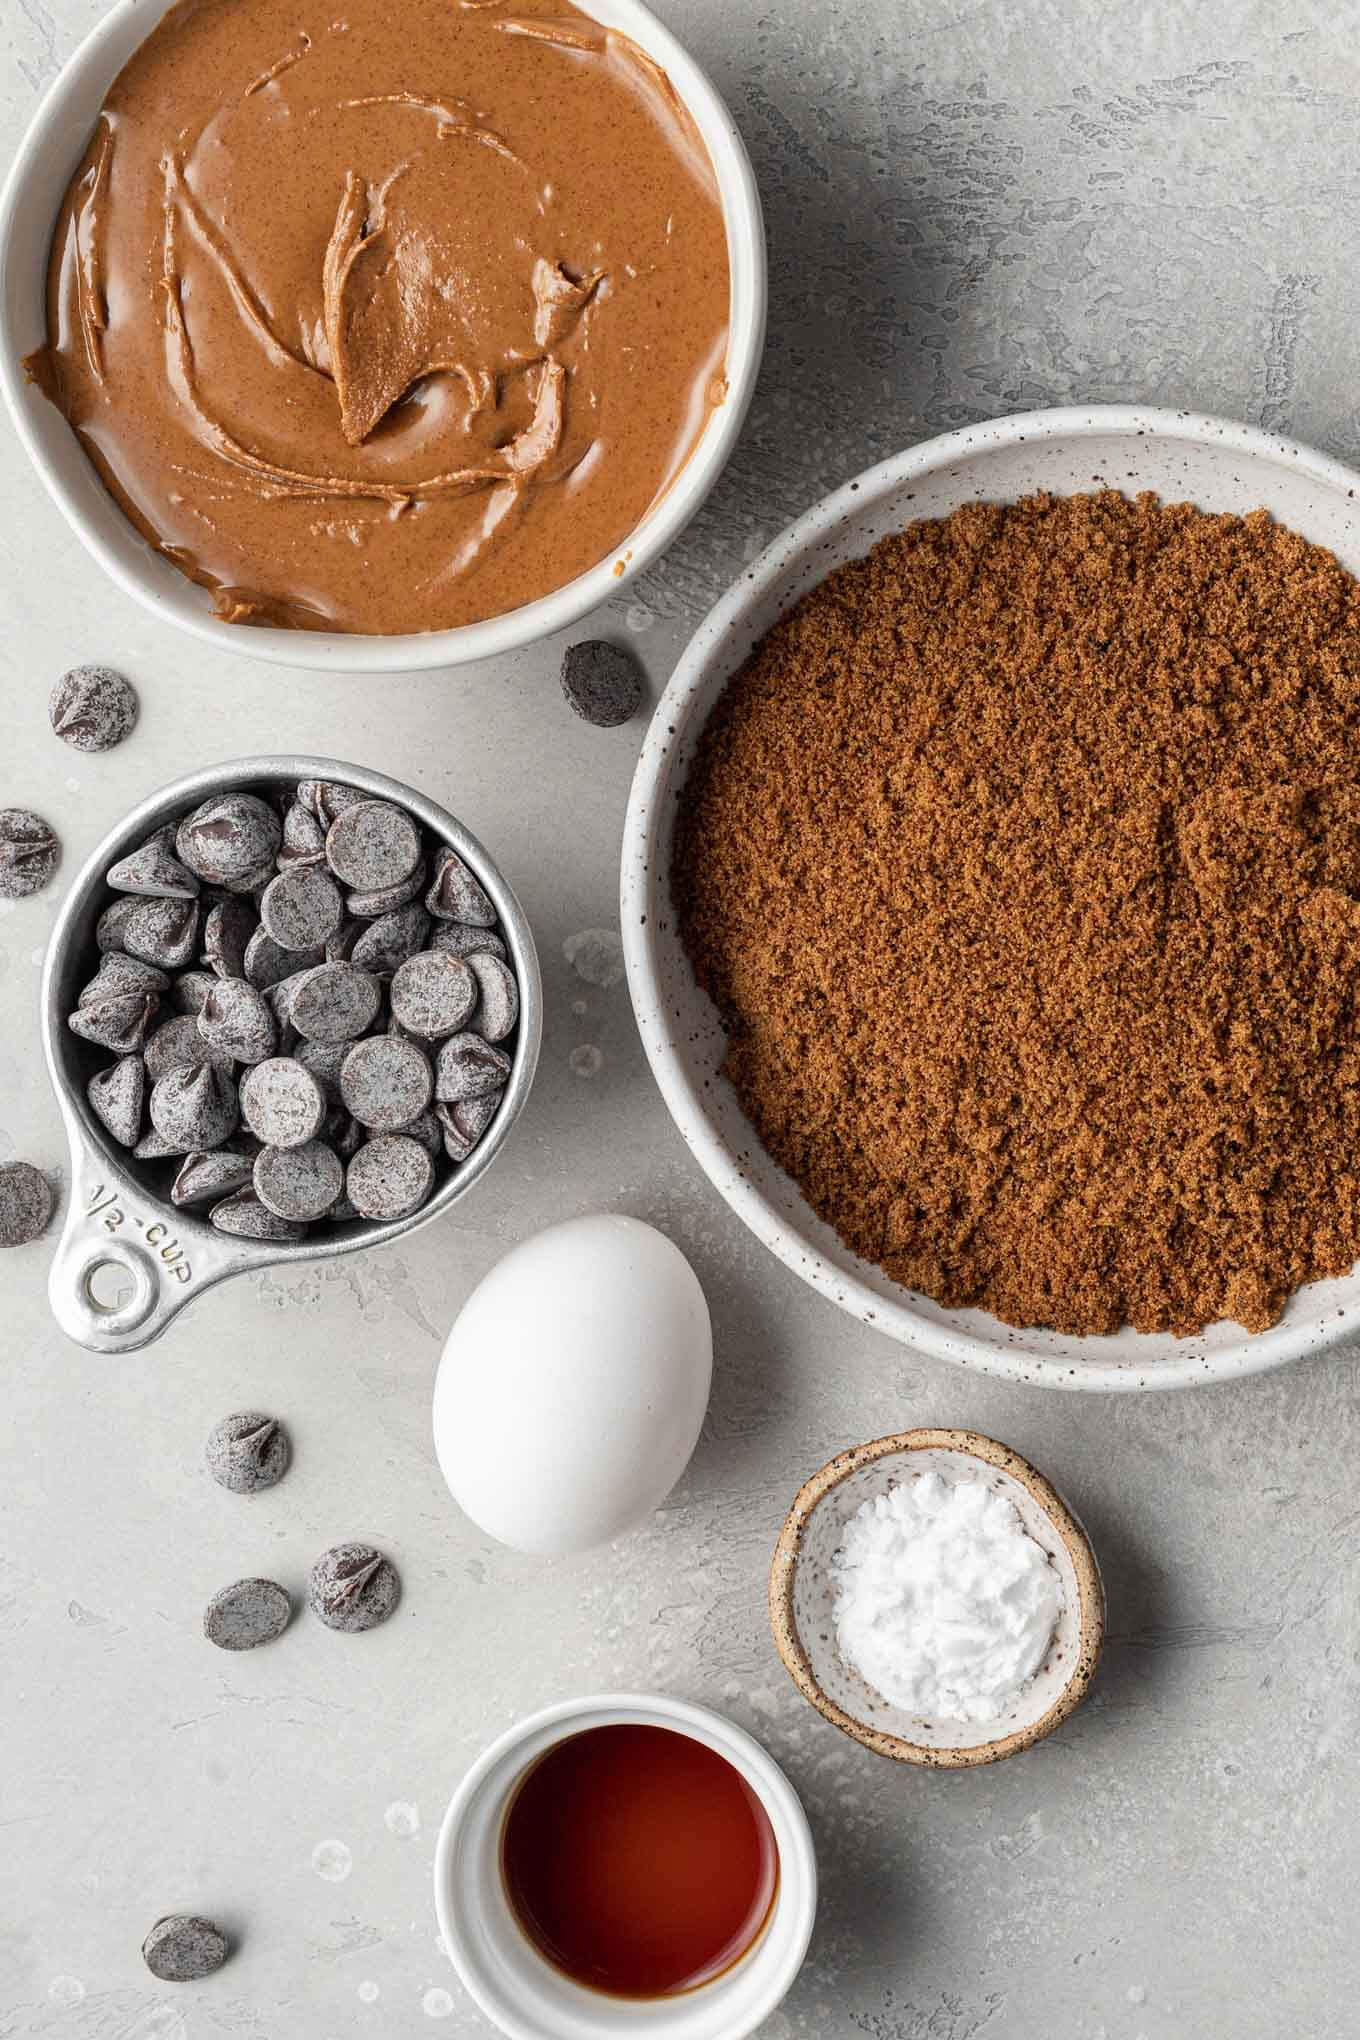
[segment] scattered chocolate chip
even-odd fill
[[[215,1482],[234,1493],[252,1493],[271,1488],[283,1478],[291,1461],[291,1445],[287,1431],[278,1420],[263,1412],[253,1410],[232,1413],[216,1423],[208,1437],[205,1449],[206,1462]]]
[[[124,951],[168,971],[179,971],[190,963],[196,951],[201,909],[196,901],[173,898],[143,898],[138,901],[123,930]]]
[[[214,1205],[209,1214],[210,1222],[216,1230],[232,1236],[273,1243],[298,1243],[305,1239],[307,1230],[304,1225],[279,1217],[260,1202],[252,1187],[246,1186]]]
[[[299,1146],[317,1136],[325,1116],[325,1100],[320,1086],[310,1072],[288,1057],[278,1057],[256,1064],[246,1071],[240,1086],[240,1107],[247,1126],[268,1146]]]
[[[234,1058],[206,1041],[200,1031],[196,1018],[191,1015],[178,1015],[160,1024],[148,1037],[144,1052],[146,1075],[153,1085],[172,1069],[209,1064],[231,1077],[234,1072]]]
[[[20,1161],[0,1166],[0,1247],[7,1248],[25,1245],[40,1238],[50,1222],[54,1205],[54,1194],[47,1177],[31,1163]]]
[[[492,929],[470,926],[456,922],[438,922],[430,938],[430,948],[459,957],[468,957],[477,953],[486,953],[505,959],[507,955],[506,944]]]
[[[196,1152],[185,1157],[170,1191],[171,1202],[178,1208],[189,1208],[221,1201],[252,1182],[254,1159],[234,1150],[220,1149]]]
[[[489,953],[474,952],[466,960],[478,987],[479,999],[473,1027],[487,1042],[498,1043],[512,1032],[518,1020],[519,1000],[516,979],[504,961]]]
[[[135,726],[139,706],[137,694],[125,677],[109,667],[86,665],[69,670],[56,684],[49,699],[49,717],[54,734],[82,753],[102,753],[124,741]]]
[[[229,1949],[226,1937],[214,1923],[200,1916],[183,1914],[166,1916],[156,1922],[143,1942],[142,1953],[146,1966],[160,1981],[177,1982],[199,1980],[215,1973],[226,1961]]]
[[[379,918],[361,929],[351,948],[351,961],[358,967],[379,975],[390,976],[406,959],[424,948],[431,924],[429,915],[423,907],[413,902]]]
[[[277,1044],[277,1029],[274,1015],[265,995],[242,979],[223,978],[218,980],[203,1003],[195,1023],[205,1043],[239,1062],[250,1064],[261,1062],[274,1054]]]
[[[212,906],[206,917],[203,933],[205,962],[218,977],[237,979],[246,977],[245,958],[247,949],[259,926],[253,909],[240,898],[234,897]]]
[[[303,1037],[314,1042],[332,1043],[358,1040],[377,1020],[383,993],[376,977],[348,962],[325,963],[306,973],[293,991],[289,1006],[289,1019]]]
[[[209,797],[178,826],[177,847],[180,860],[200,877],[236,893],[249,891],[271,872],[283,837],[281,819],[262,799],[248,793],[234,792]]]
[[[427,1149],[409,1136],[386,1132],[365,1143],[350,1160],[346,1176],[345,1193],[362,1217],[391,1222],[408,1216],[427,1201],[433,1188],[434,1163]]]
[[[478,983],[467,961],[436,951],[424,951],[405,960],[393,974],[389,994],[392,1017],[414,1036],[433,1041],[458,1031],[468,1021],[478,1001]]]
[[[91,1079],[87,1087],[87,1098],[92,1111],[114,1140],[125,1148],[132,1149],[140,1138],[147,1085],[147,1069],[140,1055],[129,1054]]]
[[[260,918],[267,933],[286,951],[311,950],[323,945],[340,927],[344,918],[343,897],[333,880],[321,866],[299,865],[282,870],[266,888],[260,903]]]
[[[434,1077],[427,1057],[417,1045],[398,1037],[374,1036],[357,1043],[346,1058],[340,1073],[340,1094],[347,1111],[363,1125],[378,1131],[394,1131],[405,1126],[430,1104]],[[359,1204],[351,1187],[348,1194]]]
[[[496,919],[495,909],[484,889],[464,861],[449,847],[441,847],[436,856],[434,881],[427,894],[425,903],[430,913],[439,919],[491,928]]]
[[[567,648],[560,673],[563,691],[574,712],[596,727],[615,727],[628,721],[637,711],[644,697],[643,679],[636,660],[622,647],[604,640],[587,640]]]
[[[441,1102],[455,1103],[483,1095],[504,1086],[511,1073],[512,1065],[509,1057],[475,1033],[463,1032],[445,1041],[439,1051],[436,1073],[436,1096]]]
[[[110,867],[106,874],[106,883],[116,891],[152,898],[193,899],[200,893],[200,880],[174,853],[175,831],[173,824],[158,831],[137,849]]]
[[[406,811],[387,801],[367,800],[347,807],[330,825],[326,839],[326,859],[331,871],[347,886],[362,893],[398,885],[414,871],[422,854],[419,828]]]
[[[42,890],[53,877],[61,856],[60,842],[51,827],[34,812],[19,808],[0,809],[0,898],[15,900],[28,897]]]
[[[304,1223],[321,1217],[335,1203],[345,1188],[345,1169],[337,1153],[322,1141],[314,1140],[292,1147],[265,1146],[254,1162],[253,1181],[255,1192],[262,1203],[279,1217]]]
[[[291,1618],[292,1604],[287,1592],[276,1583],[265,1579],[252,1578],[240,1580],[218,1591],[209,1602],[203,1618],[203,1629],[206,1639],[221,1649],[236,1651],[251,1649],[271,1642],[283,1634]]]
[[[227,1139],[239,1121],[236,1087],[227,1075],[209,1065],[173,1068],[151,1087],[149,1114],[154,1131],[182,1153],[214,1148]]]
[[[328,1628],[347,1633],[363,1632],[378,1626],[394,1612],[400,1597],[400,1577],[391,1562],[371,1546],[350,1541],[327,1550],[314,1564],[309,1575],[308,1600],[311,1610]]]

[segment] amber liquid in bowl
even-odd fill
[[[501,1843],[502,1878],[512,1913],[531,1944],[555,1967],[583,1986],[620,1997],[657,2000],[693,1990],[727,1972],[756,1943],[772,1912],[778,1885],[778,1850],[770,1820],[757,1796],[734,1766],[708,1745],[678,1731],[642,1723],[617,1723],[570,1736],[545,1753],[522,1779],[508,1808]]]

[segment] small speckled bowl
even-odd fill
[[[982,1435],[966,1430],[917,1429],[852,1448],[831,1459],[800,1490],[781,1530],[771,1568],[768,1604],[777,1648],[798,1689],[829,1721],[879,1755],[931,1768],[965,1768],[997,1761],[1031,1747],[1068,1718],[1089,1690],[1101,1652],[1106,1606],[1098,1563],[1085,1531],[1053,1486],[1016,1452]],[[852,1513],[909,1475],[937,1470],[945,1479],[980,1478],[1011,1500],[1030,1536],[1045,1550],[1063,1582],[1063,1607],[1049,1652],[1038,1673],[1011,1702],[989,1740],[973,1741],[978,1724],[914,1717],[882,1697],[840,1656],[835,1639],[831,1563]]]

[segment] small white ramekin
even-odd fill
[[[816,1912],[817,1872],[810,1832],[801,1804],[781,1770],[753,1738],[715,1712],[664,1695],[594,1696],[558,1703],[519,1722],[484,1751],[455,1792],[441,1827],[434,1858],[435,1906],[443,1941],[465,1988],[487,2018],[512,2040],[745,2040],[781,2002],[803,1963]],[[729,1971],[691,1992],[666,2000],[630,2001],[586,1990],[552,1967],[528,1942],[512,1916],[500,1873],[500,1834],[513,1789],[531,1763],[567,1736],[624,1721],[676,1729],[710,1746],[733,1764],[759,1798],[772,1824],[779,1858],[779,1885],[769,1922],[752,1948]]]
[[[118,0],[71,56],[39,106],[0,196],[0,384],[22,443],[52,497],[87,549],[118,585],[155,615],[220,648],[290,667],[336,672],[421,671],[466,663],[525,645],[569,626],[620,589],[673,542],[709,493],[732,451],[749,404],[763,349],[767,294],[766,255],[760,200],[748,154],[730,114],[706,75],[677,39],[637,0],[587,0],[587,10],[597,21],[630,37],[664,70],[698,127],[712,160],[724,212],[731,277],[731,305],[725,400],[714,412],[688,462],[630,537],[587,572],[534,602],[478,623],[444,631],[387,635],[318,632],[225,624],[211,615],[211,593],[191,583],[141,537],[110,496],[62,415],[24,376],[22,359],[42,343],[46,333],[45,286],[49,244],[62,197],[113,79],[166,11],[167,0]]]

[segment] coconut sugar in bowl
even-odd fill
[[[770,1572],[769,1605],[774,1637],[783,1662],[803,1696],[834,1725],[881,1756],[929,1768],[963,1768],[986,1764],[1022,1752],[1057,1729],[1085,1698],[1094,1677],[1104,1636],[1105,1602],[1097,1558],[1079,1521],[1049,1481],[1018,1454],[982,1434],[958,1430],[919,1429],[873,1441],[839,1454],[811,1477],[798,1494],[781,1529]],[[853,1662],[838,1631],[838,1586],[843,1584],[847,1542],[866,1504],[881,1504],[922,1477],[944,1488],[1010,1505],[1027,1547],[1050,1569],[1057,1607],[1048,1641],[1034,1674],[997,1699],[995,1714],[925,1716],[884,1697]]]

